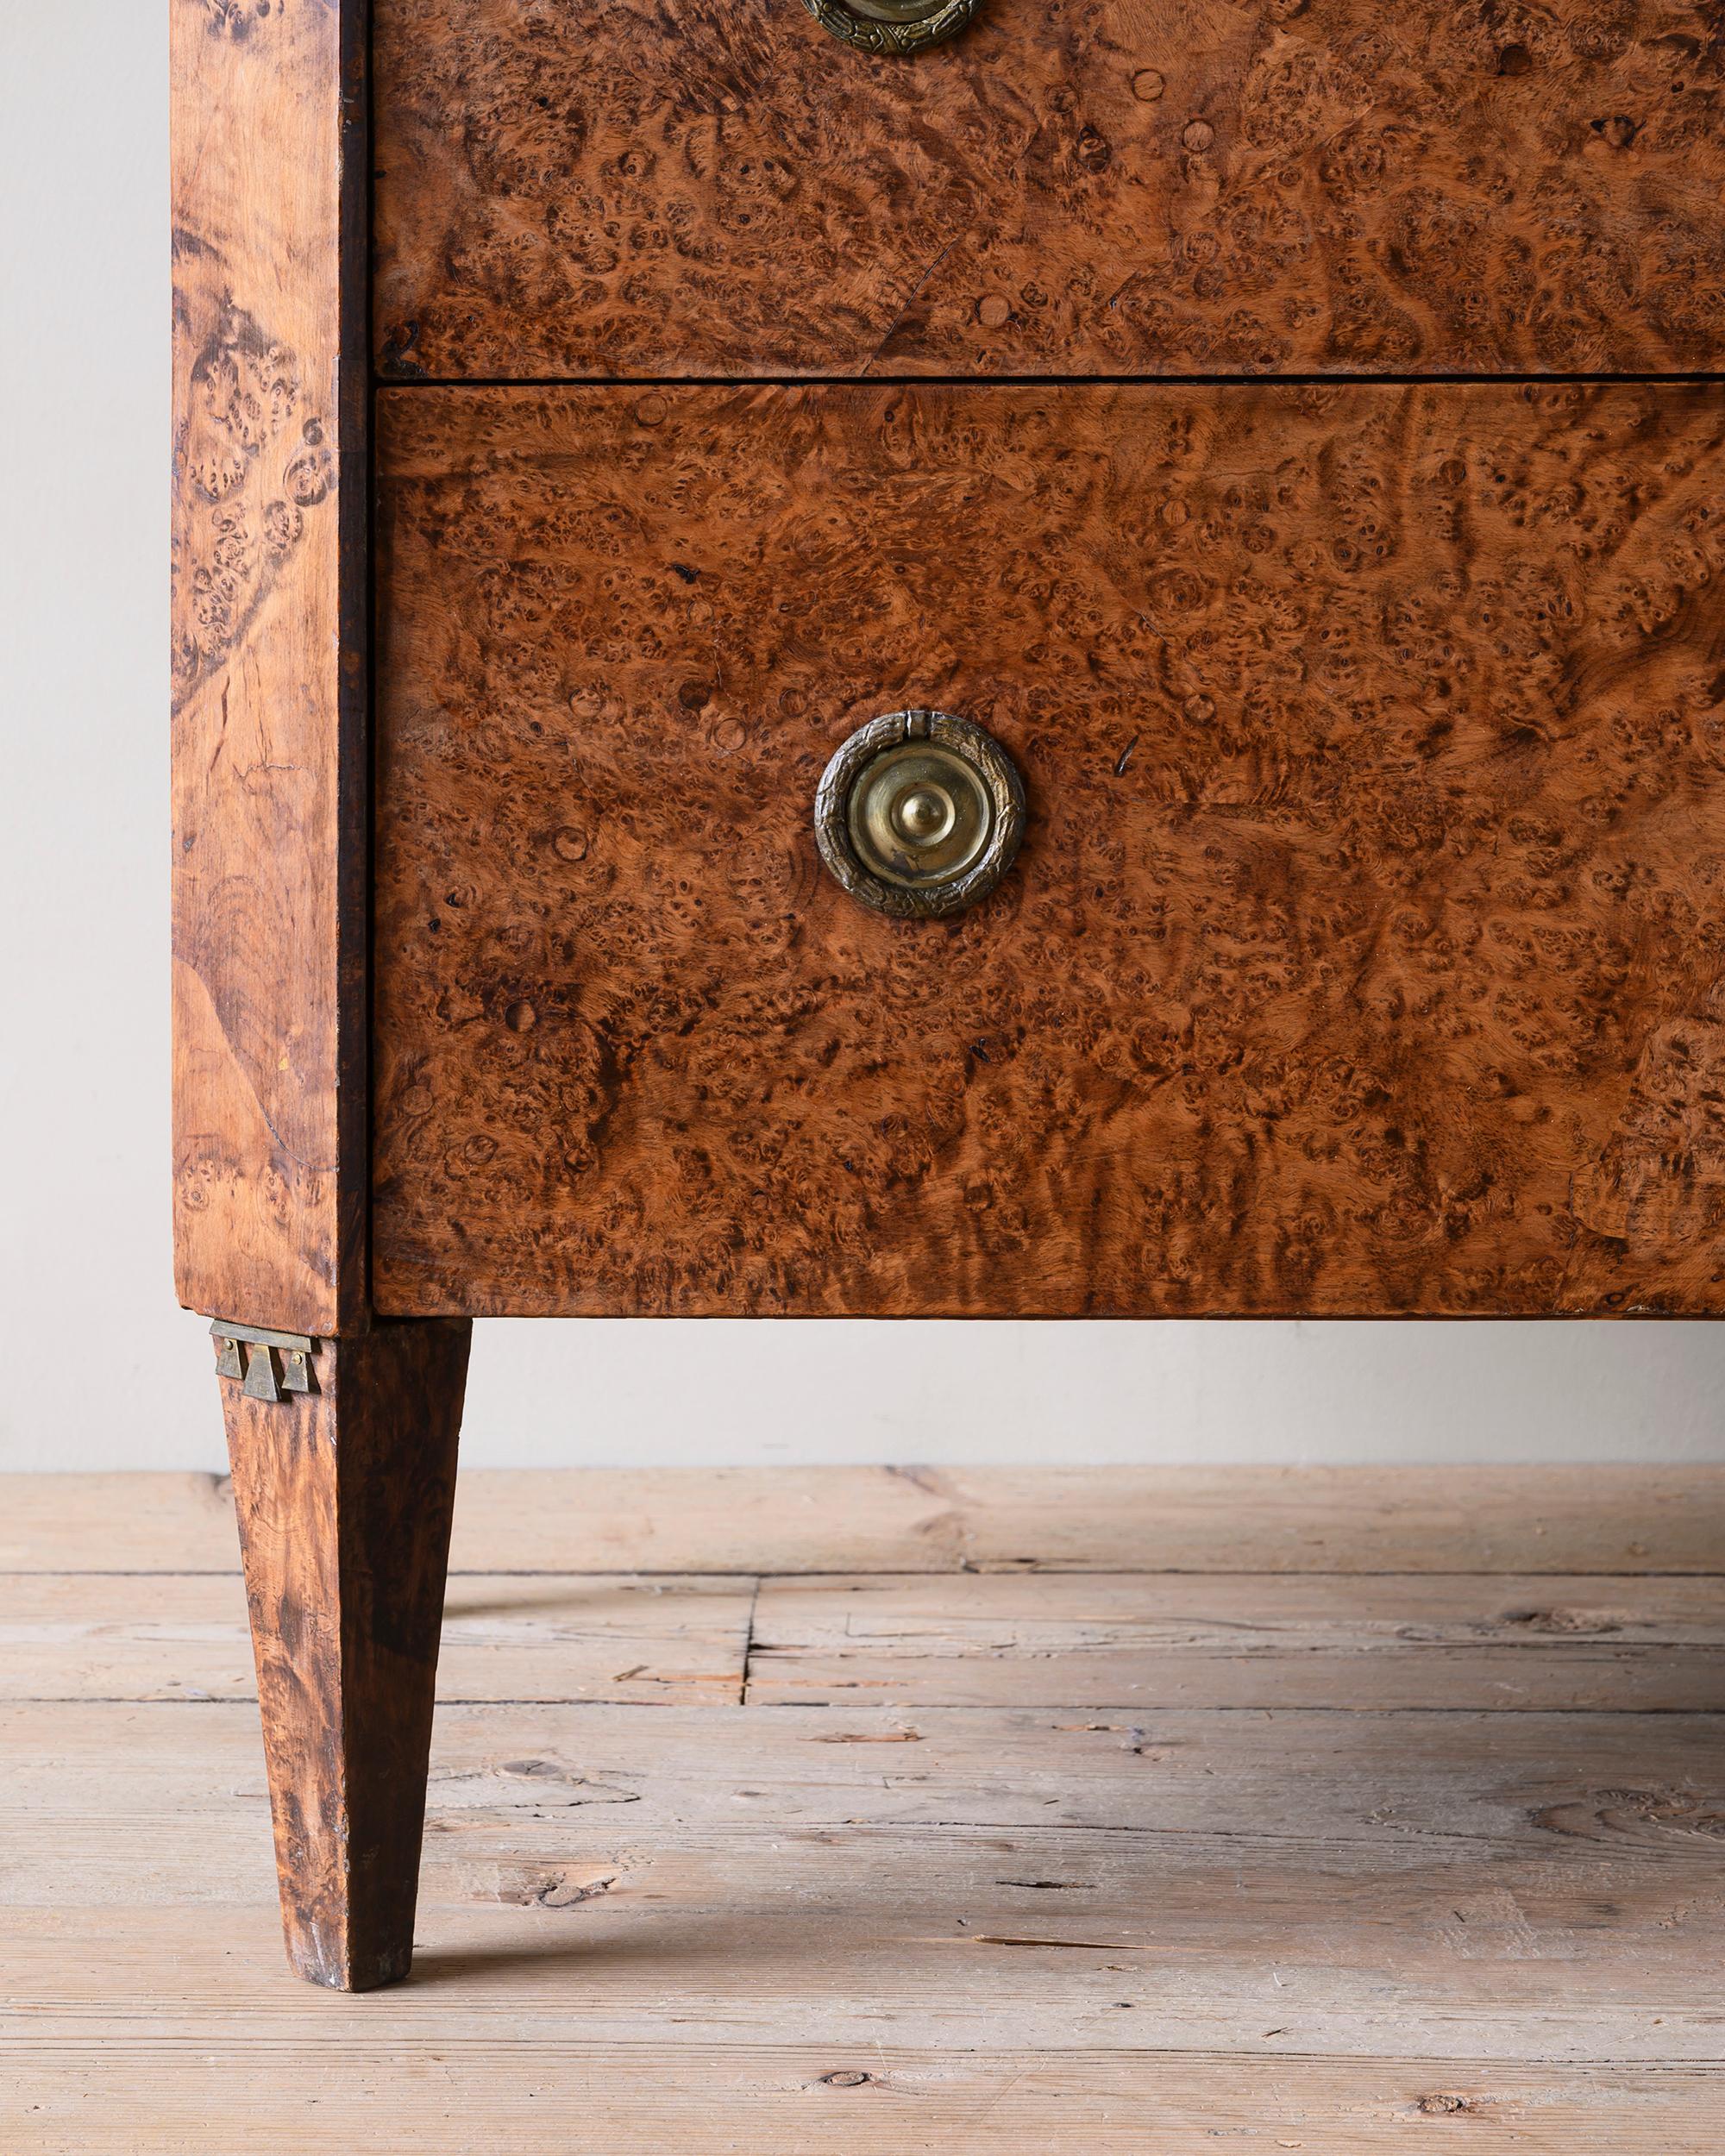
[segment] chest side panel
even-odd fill
[[[862,54],[837,42],[794,0],[378,0],[378,359],[399,379],[796,374],[1648,372],[1715,368],[1725,347],[1725,78],[1716,9],[1690,0],[1559,0],[1538,9],[1396,0],[987,0],[967,33],[913,59]]]
[[[358,0],[257,9],[172,0],[173,417],[172,505],[173,1135],[176,1281],[181,1300],[209,1314],[325,1336],[365,1323],[367,996],[365,975],[368,822],[366,648],[367,430],[365,25]]]
[[[1322,1314],[1722,1309],[1725,1132],[1718,1083],[1725,1032],[1723,404],[1704,388],[1546,386],[950,387],[398,392],[381,400],[385,559],[378,912],[376,1281],[381,1307],[400,1312]],[[818,866],[809,807],[827,755],[862,720],[912,704],[967,713],[995,731],[1025,774],[1031,816],[1022,855],[996,897],[953,923],[896,924],[860,910]]]

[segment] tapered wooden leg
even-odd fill
[[[359,1991],[405,1977],[411,1962],[434,1692],[455,1486],[457,1439],[472,1327],[466,1321],[385,1322],[366,1335],[317,1345],[309,1357],[265,1342],[218,1340],[218,1359],[256,1662],[287,1954],[296,1971],[318,1984]]]

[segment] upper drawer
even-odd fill
[[[1627,372],[1712,369],[1725,349],[1725,101],[1716,8],[1672,0],[983,0],[969,30],[913,57],[871,56],[838,41],[796,0],[378,0],[375,20],[379,363],[393,378],[596,378],[643,375]]]

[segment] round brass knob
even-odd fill
[[[981,0],[804,0],[811,14],[833,34],[864,51],[907,55],[954,36],[968,24],[976,12]]]
[[[862,904],[899,918],[948,918],[994,891],[1017,854],[1025,823],[1025,793],[1015,766],[998,741],[969,720],[944,712],[913,709],[885,715],[860,728],[832,756],[821,779],[815,802],[816,837],[824,863],[844,889]]]

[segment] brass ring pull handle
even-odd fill
[[[811,13],[830,33],[866,52],[908,55],[951,38],[963,29],[976,12],[982,0],[803,0]]]
[[[1016,857],[1025,825],[1025,796],[1017,769],[1001,745],[977,724],[953,714],[919,709],[889,713],[862,726],[831,756],[819,786],[815,805],[816,840],[825,866],[851,896],[875,911],[900,918],[940,918],[962,912],[993,892]]]

